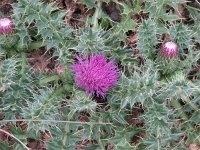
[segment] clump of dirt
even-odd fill
[[[192,68],[192,69],[189,73],[187,78],[190,80],[196,80],[197,79],[197,75],[200,71],[200,65],[196,65],[196,66]]]
[[[133,125],[141,128],[145,125],[144,124],[140,118],[139,119],[140,115],[141,115],[145,112],[144,111],[141,104],[139,103],[138,103],[134,106],[136,107],[133,107],[130,113],[130,117],[127,122],[130,124],[128,125]],[[145,137],[146,135],[147,134],[143,131],[141,131],[139,132],[133,136],[130,143],[133,145],[138,145],[136,144],[140,143],[141,139]]]
[[[22,130],[26,130],[28,126],[26,122],[22,121],[17,121],[16,123],[16,127],[20,127]],[[16,117],[16,119],[22,119],[24,118]]]
[[[14,142],[12,138],[13,137],[11,137],[8,135],[2,132],[0,132],[0,142],[7,141],[9,145],[13,145],[14,143]],[[10,132],[11,124],[9,123],[5,125],[0,127],[1,129],[9,133]]]
[[[94,9],[87,9],[85,5],[81,3],[77,2],[76,3],[71,0],[66,0],[63,2],[59,4],[67,8],[67,10],[65,18],[65,22],[68,24],[69,24],[75,28],[80,27],[84,27],[85,25],[84,21],[83,20],[88,17],[92,16],[94,12]],[[58,0],[60,1],[62,0]]]
[[[12,3],[17,2],[17,0],[1,0],[0,3],[0,10],[3,14],[7,16],[11,14],[12,10]]]
[[[6,116],[2,113],[0,113],[0,120],[3,120],[5,117]]]
[[[102,8],[105,12],[113,21],[120,22],[121,18],[120,12],[118,8],[117,7],[116,3],[112,2],[108,3],[107,5],[107,3],[103,3],[102,6]]]
[[[43,141],[39,140],[35,140],[35,139],[28,138],[27,141],[28,142],[27,147],[31,148],[31,150],[47,150],[47,149]]]
[[[52,136],[50,132],[46,130],[42,132],[41,130],[41,139],[44,141],[48,141],[52,139]]]
[[[86,146],[87,148],[88,146],[93,144],[93,142],[88,140],[82,140],[84,141],[79,141],[76,146],[75,150],[85,150]]]
[[[136,145],[140,143],[140,139],[141,141],[146,135],[146,133],[142,131],[138,133],[132,137],[131,145],[132,143],[132,145]]]
[[[143,114],[144,111],[143,110],[140,104],[139,103],[134,106],[136,107],[133,107],[130,113],[130,117],[128,121],[129,125],[135,125],[141,127],[143,127],[143,123],[139,118],[139,116]]]
[[[52,58],[52,51],[45,51],[45,49],[40,49],[36,50],[32,52],[27,54],[28,60],[29,63],[31,67],[35,73],[43,73],[52,74],[54,71],[55,66],[56,62],[55,58]]]

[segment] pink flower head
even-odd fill
[[[86,58],[83,60],[81,57],[77,56],[78,62],[72,65],[72,70],[75,74],[75,79],[77,87],[83,88],[86,92],[87,93],[99,96],[104,96],[107,91],[113,86],[116,85],[117,81],[119,77],[119,70],[116,64],[112,61],[107,61],[106,56],[102,54],[98,55],[96,55],[92,54],[89,59],[87,55],[86,54]]]
[[[178,48],[177,44],[171,41],[169,42],[168,42],[162,45],[162,50],[161,48],[162,55],[166,58],[173,58],[177,56],[178,52]]]
[[[57,73],[60,74],[64,72],[64,67],[60,65],[59,64],[56,68]]]
[[[0,21],[0,31],[4,33],[8,33],[11,32],[13,26],[13,22],[8,18],[1,18]]]

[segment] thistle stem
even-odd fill
[[[15,122],[19,121],[28,122],[46,122],[61,123],[65,123],[76,124],[80,124],[95,125],[112,125],[112,123],[110,122],[86,122],[74,121],[60,120],[49,120],[35,119],[20,119],[14,120],[15,119],[11,120],[0,120],[0,122]]]
[[[98,0],[97,3],[97,7],[94,15],[94,19],[92,31],[96,31],[98,28],[98,19],[101,7],[101,0]]]
[[[62,150],[65,150],[66,143],[68,138],[67,134],[69,133],[70,124],[68,123],[66,123],[64,127],[64,132],[63,130],[64,133],[62,137],[63,140],[62,141],[63,146]],[[72,120],[71,119],[73,116],[75,112],[73,111],[75,110],[73,110],[69,112],[68,116],[68,120]]]
[[[31,150],[31,149],[27,147],[24,143],[12,134],[2,129],[0,129],[0,132],[2,132],[13,138],[19,142],[25,149],[30,150]]]
[[[21,65],[22,67],[20,73],[22,76],[21,80],[22,78],[23,80],[24,74],[26,63],[26,57],[25,52],[21,52],[21,57],[22,61]]]

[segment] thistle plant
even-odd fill
[[[125,0],[82,0],[48,2],[41,0],[19,0],[12,4],[12,12],[10,16],[0,13],[0,135],[0,149],[34,149],[35,143],[40,143],[37,149],[58,150],[88,149],[139,150],[148,149],[152,150],[171,149],[188,149],[191,145],[200,146],[199,133],[200,120],[200,75],[199,62],[200,54],[199,47],[200,43],[199,6],[198,2],[189,3],[182,0],[177,1],[171,0],[137,0],[133,1]],[[44,67],[40,72],[36,72],[34,67]],[[38,61],[39,56],[43,59]],[[33,58],[37,61],[31,62]]]

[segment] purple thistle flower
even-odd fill
[[[93,94],[94,96],[95,92],[97,96],[104,96],[107,91],[113,86],[116,85],[117,81],[119,77],[119,70],[116,64],[112,61],[107,61],[106,56],[102,54],[98,55],[96,55],[92,54],[89,59],[87,54],[86,57],[84,60],[81,57],[77,56],[78,61],[79,62],[72,65],[72,70],[75,74],[75,79],[77,87],[83,88],[86,92],[86,93]]]
[[[173,58],[177,56],[178,52],[178,48],[177,44],[171,41],[169,42],[168,42],[162,45],[162,50],[161,48],[162,55],[166,58]]]
[[[0,21],[0,32],[7,33],[11,32],[13,26],[13,22],[8,18],[1,18]]]

